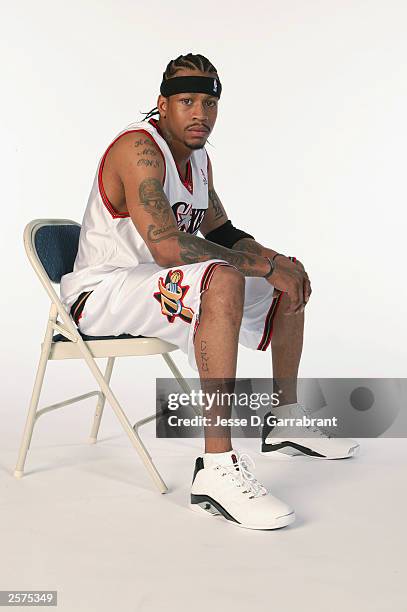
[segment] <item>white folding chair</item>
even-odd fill
[[[160,492],[165,493],[168,489],[138,433],[139,427],[157,418],[155,414],[138,421],[132,426],[110,387],[110,380],[116,357],[161,354],[183,391],[190,394],[191,390],[169,354],[179,347],[160,339],[129,335],[100,337],[86,336],[80,332],[72,318],[63,305],[53,286],[59,284],[62,276],[72,271],[77,251],[81,225],[71,220],[63,219],[40,219],[29,222],[24,231],[24,244],[29,260],[47,293],[51,301],[50,311],[27,418],[14,475],[19,479],[23,476],[25,461],[30,444],[35,423],[40,416],[48,412],[93,396],[97,396],[97,404],[89,441],[92,445],[96,442],[106,399],[113,409],[124,430],[127,434]],[[63,360],[66,359],[84,359],[96,381],[99,390],[80,395],[37,410],[47,364],[48,360]],[[107,365],[103,375],[96,362],[96,358],[107,358]],[[60,333],[54,337],[54,330]]]

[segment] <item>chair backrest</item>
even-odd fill
[[[25,231],[24,238],[27,252],[32,263],[33,257],[38,259],[50,280],[54,283],[59,284],[62,276],[72,271],[78,248],[81,226],[74,221],[63,219],[38,219],[28,224]]]

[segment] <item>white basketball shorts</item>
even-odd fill
[[[233,266],[224,260],[213,259],[203,262],[166,268],[161,268],[155,263],[140,264],[132,268],[124,268],[113,271],[92,290],[81,293],[69,310],[80,331],[88,336],[117,336],[125,333],[134,336],[155,337],[169,342],[179,347],[188,357],[188,362],[194,370],[198,371],[195,358],[194,341],[199,322],[201,294],[209,288],[215,270],[220,266]],[[273,298],[274,287],[262,277],[245,277],[245,293],[244,308],[239,337],[239,343],[251,349],[266,351],[270,343],[273,327],[273,318],[282,295]]]

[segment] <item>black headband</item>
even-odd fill
[[[175,94],[182,93],[204,93],[220,98],[222,87],[218,78],[207,77],[189,76],[175,77],[165,80],[163,75],[163,80],[160,87],[160,92],[163,96],[168,97]]]

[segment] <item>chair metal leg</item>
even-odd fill
[[[111,406],[123,428],[127,434],[132,444],[140,456],[141,459],[158,489],[162,493],[166,493],[168,489],[165,483],[151,458],[138,433],[134,430],[120,404],[105,379],[85,343],[82,339],[78,339],[78,347],[105,397]]]
[[[175,363],[169,354],[170,353],[162,353],[162,356],[165,361],[170,369],[173,375],[177,380],[182,390],[186,393],[191,393],[191,389],[186,381]]]
[[[189,394],[191,393],[191,389],[175,363],[168,353],[162,353],[161,355],[169,367],[181,388],[184,392]],[[157,419],[157,417],[161,415],[157,412],[153,414],[135,422],[133,426],[133,430],[138,434],[139,428]],[[199,408],[193,407],[197,415],[201,415]]]
[[[34,426],[36,419],[36,414],[44,378],[48,359],[51,347],[53,332],[53,325],[56,318],[53,314],[53,308],[51,311],[42,348],[38,367],[33,389],[23,436],[21,443],[17,462],[14,474],[15,478],[22,478],[24,471],[24,467],[28,450],[30,445]]]
[[[94,417],[94,419],[89,441],[90,444],[95,444],[97,440],[97,437],[104,408],[106,397],[102,391],[99,396]],[[115,357],[109,357],[108,359],[106,368],[104,376],[105,382],[109,385],[115,360]]]
[[[171,357],[168,353],[162,353],[162,356],[176,379],[182,390],[190,396],[192,390],[188,384],[175,363]],[[193,407],[194,412],[198,415],[202,414],[198,407],[194,406]]]

